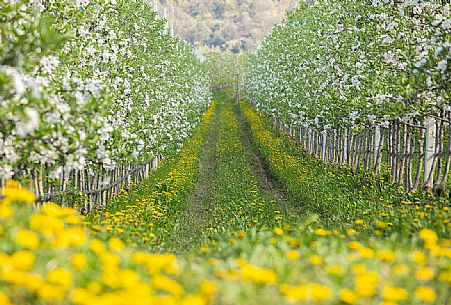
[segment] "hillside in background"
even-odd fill
[[[157,9],[161,16],[167,16],[174,28],[174,32],[176,36],[180,37],[202,49],[205,47],[213,49],[228,50],[235,52],[252,49],[256,47],[265,35],[269,34],[273,25],[282,21],[285,15],[286,11],[293,7],[295,0],[239,0],[235,1],[227,0],[159,0]]]

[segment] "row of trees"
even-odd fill
[[[318,1],[301,1],[298,8],[290,13],[286,21],[277,27],[250,59],[246,72],[245,93],[261,110],[270,115],[282,125],[300,136],[301,142],[312,152],[322,157],[326,161],[352,164],[356,168],[379,169],[384,163],[391,166],[393,180],[410,190],[415,190],[422,180],[425,189],[435,188],[438,193],[444,193],[450,167],[451,149],[450,145],[451,77],[451,9],[449,4],[442,1],[393,1],[385,0],[363,1]]]
[[[235,92],[237,91],[237,87],[241,83],[241,79],[243,75],[247,60],[250,54],[249,52],[243,52],[238,54],[234,54],[230,52],[211,52],[206,55],[206,61],[209,68],[211,90],[214,91],[228,88],[233,90]]]
[[[84,190],[111,183],[115,179],[139,171],[147,173],[155,157],[178,150],[192,131],[210,102],[208,67],[198,59],[191,46],[170,35],[164,20],[158,19],[151,6],[146,2],[139,0],[82,0],[78,1],[60,0],[10,1],[0,0],[0,181],[13,177],[33,177],[32,186],[38,195],[66,190],[69,185]]]

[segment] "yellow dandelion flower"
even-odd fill
[[[309,299],[309,293],[307,287],[302,285],[296,286],[290,286],[286,284],[281,284],[280,289],[281,294],[285,296],[288,300],[293,301],[305,301]]]
[[[241,272],[244,279],[248,281],[256,283],[269,284],[275,284],[277,281],[278,277],[276,273],[272,270],[267,268],[261,268],[253,265],[247,264],[245,264],[242,268]]]
[[[179,296],[183,294],[184,290],[182,286],[177,282],[176,281],[164,276],[157,276],[153,278],[152,282],[152,286],[156,289],[162,290],[167,292],[174,296]]]
[[[19,229],[16,236],[15,240],[17,244],[25,248],[31,249],[35,249],[39,247],[40,243],[39,235],[32,231],[24,229]]]
[[[87,265],[87,260],[84,254],[80,253],[77,253],[73,255],[70,260],[71,266],[75,269],[80,270],[84,269]]]
[[[408,294],[407,290],[403,289],[404,288],[397,287],[390,285],[386,285],[383,290],[383,298],[388,301],[395,302],[396,302],[408,299]]]
[[[309,284],[294,286],[290,286],[286,284],[282,284],[280,287],[280,291],[288,300],[293,301],[308,301],[321,302],[332,299],[332,290],[328,287],[324,285],[313,283],[307,283]]]
[[[10,301],[6,294],[1,291],[0,292],[0,305],[13,305],[10,302]]]
[[[362,225],[363,227],[364,223],[364,220],[362,219],[357,219],[356,221],[355,219],[355,224],[358,225]]]
[[[314,231],[315,235],[323,237],[331,234],[330,233],[328,230],[321,229],[317,229]]]
[[[373,249],[367,247],[363,247],[359,249],[358,250],[361,257],[366,258],[368,259],[373,257],[375,252]]]
[[[292,261],[297,260],[300,256],[300,255],[299,251],[295,250],[289,250],[287,253],[287,258]]]
[[[352,264],[352,269],[353,273],[357,274],[361,274],[366,272],[368,271],[366,266],[363,264],[354,264],[353,266]]]
[[[119,251],[123,250],[125,247],[124,243],[119,239],[114,237],[108,241],[108,245],[112,250]]]
[[[74,288],[76,289],[72,290],[69,296],[70,301],[75,304],[80,305],[85,305],[92,304],[94,300],[93,301],[94,298],[92,294],[86,289],[80,288]]]
[[[95,225],[91,226],[91,229],[96,232],[98,232],[102,230],[102,227],[99,225]]]
[[[275,228],[274,229],[274,234],[278,235],[279,236],[283,235],[284,232],[281,228],[277,227]]]
[[[203,295],[210,296],[214,295],[217,292],[218,288],[216,284],[208,281],[203,281],[200,286],[201,292]]]
[[[198,295],[188,295],[181,301],[181,305],[206,305],[208,304],[208,300],[202,296]]]
[[[101,262],[104,268],[104,270],[109,270],[107,271],[115,272],[119,267],[121,260],[119,256],[115,253],[111,252],[104,252],[99,255]]]
[[[59,287],[67,289],[72,286],[72,274],[67,270],[61,267],[59,267],[47,273],[47,279],[49,283]]]
[[[407,274],[409,271],[409,267],[405,264],[397,264],[399,265],[395,265],[392,269],[392,274],[398,276]]]
[[[439,276],[439,280],[442,282],[449,283],[451,283],[451,272],[447,271],[442,271],[444,272],[441,272]]]
[[[321,302],[332,299],[332,289],[324,285],[318,284],[311,284],[310,287],[312,297],[313,301],[317,302]]]
[[[18,270],[27,271],[31,269],[34,265],[36,260],[35,254],[30,251],[26,250],[22,250],[14,253],[11,257],[11,261],[10,261],[14,268]]]
[[[357,304],[359,297],[355,292],[350,289],[342,289],[340,292],[340,300],[345,303],[350,304]]]
[[[355,241],[350,241],[348,244],[348,248],[356,250],[357,249],[361,248],[362,246],[359,242]]]
[[[310,256],[309,260],[312,265],[318,266],[323,264],[323,258],[321,256],[317,255],[313,255],[311,256]]]
[[[59,232],[57,240],[56,239],[54,243],[55,247],[65,248],[68,247],[77,247],[81,246],[85,244],[88,238],[86,232],[81,228],[75,227],[71,227],[73,228],[68,228],[63,230]]]
[[[106,249],[105,245],[101,240],[97,239],[90,240],[89,247],[94,253],[99,254],[105,251],[106,251]]]
[[[72,214],[73,213],[67,213],[68,210],[63,208],[57,204],[48,202],[41,208],[41,213],[46,215],[49,216],[57,217],[61,217]]]
[[[355,236],[356,232],[356,230],[352,229],[348,229],[346,233],[347,233],[348,236]]]
[[[238,231],[236,234],[237,238],[243,239],[242,238],[246,237],[246,232],[242,231]]]
[[[435,273],[434,269],[433,269],[429,267],[421,267],[423,268],[419,268],[416,272],[416,278],[419,280],[423,280],[425,281],[430,280],[434,278]]]
[[[390,262],[394,260],[395,258],[395,253],[393,251],[389,250],[384,250],[378,253],[378,257],[381,261]]]
[[[419,286],[421,287],[417,287],[415,291],[415,298],[421,301],[430,303],[434,303],[437,297],[436,293],[432,288],[425,286]]]
[[[6,219],[10,218],[13,216],[14,212],[10,205],[1,201],[0,202],[0,220],[1,218]]]
[[[424,240],[425,243],[428,244],[434,244],[437,242],[438,238],[436,232],[430,229],[422,229],[419,234],[419,237]]]
[[[32,215],[30,219],[30,226],[35,230],[41,233],[47,237],[54,237],[60,233],[64,230],[64,221],[59,218],[54,216],[44,215],[41,210],[41,213],[39,214]]]
[[[416,250],[412,252],[412,258],[415,263],[419,265],[421,265],[425,264],[426,260],[426,257],[424,253],[419,250]]]
[[[2,200],[3,203],[17,202],[32,203],[36,200],[35,195],[31,192],[25,189],[21,188],[18,182],[12,180],[8,180],[5,184],[4,188],[0,189],[0,195],[5,196]]]
[[[100,283],[93,281],[91,281],[87,286],[87,290],[92,294],[94,295],[99,294],[102,290],[102,285]]]
[[[377,285],[380,277],[378,273],[373,271],[369,271],[358,274],[357,274],[355,278],[355,289],[358,295],[362,296],[363,297],[371,297],[376,294],[377,289]]]
[[[37,292],[38,298],[44,301],[61,301],[65,299],[65,289],[49,284],[44,284],[39,288]]]
[[[34,273],[28,273],[25,278],[23,284],[27,289],[34,292],[38,290],[44,283],[44,279],[43,278],[40,274]]]
[[[140,282],[140,280],[138,275],[135,270],[125,269],[119,271],[118,275],[120,286],[126,288],[138,287]]]
[[[379,220],[377,220],[376,222],[375,220],[375,225],[381,229],[385,229],[389,227],[389,223]]]
[[[344,268],[342,266],[335,264],[327,266],[326,271],[328,274],[335,275],[343,275],[344,273]]]

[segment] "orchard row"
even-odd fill
[[[48,179],[66,184],[69,178],[80,181],[100,170],[112,172],[118,168],[132,169],[132,164],[148,164],[158,155],[178,150],[197,124],[200,116],[206,109],[210,101],[209,82],[207,67],[191,46],[170,35],[166,21],[158,18],[150,5],[143,1],[108,0],[0,1],[0,89],[0,179],[34,177],[35,183],[31,185],[42,193],[49,188]],[[104,181],[97,180],[96,184],[107,184],[114,174]]]
[[[303,1],[297,9],[290,12],[285,22],[276,27],[250,59],[246,70],[245,94],[261,111],[268,114],[282,126],[290,130],[291,135],[296,134],[306,149],[329,163],[349,164],[356,168],[373,169],[378,171],[386,165],[390,166],[393,181],[407,190],[414,191],[422,184],[424,189],[434,189],[438,195],[445,192],[451,162],[450,129],[451,117],[450,97],[451,87],[451,7],[442,1],[348,1]]]

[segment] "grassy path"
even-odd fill
[[[204,230],[208,227],[210,215],[210,211],[208,208],[208,203],[214,195],[214,186],[215,174],[217,171],[217,152],[216,148],[218,140],[219,126],[219,118],[222,107],[217,107],[214,118],[211,124],[209,134],[202,146],[199,158],[197,180],[193,192],[187,196],[186,203],[186,209],[180,220],[179,225],[174,230],[174,237],[178,239],[176,252],[185,252],[193,246]]]
[[[196,183],[193,192],[187,197],[186,206],[174,236],[179,239],[177,252],[185,252],[200,243],[206,244],[210,240],[229,232],[244,231],[253,228],[267,227],[271,228],[281,225],[282,221],[290,217],[287,206],[289,206],[288,199],[280,186],[276,184],[265,167],[251,139],[238,107],[226,94],[217,94],[216,99],[218,103],[215,119],[212,123],[209,134],[202,147],[199,163]]]

